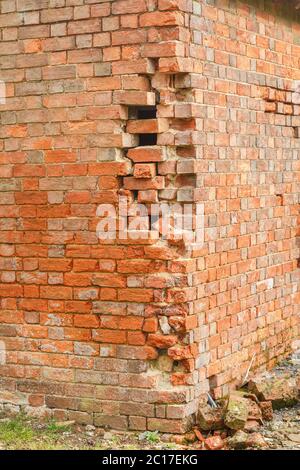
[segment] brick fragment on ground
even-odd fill
[[[248,387],[251,392],[255,393],[259,400],[264,401],[271,401],[273,409],[277,409],[294,406],[298,401],[298,389],[294,379],[290,377],[285,377],[265,375],[258,377],[253,379],[249,381]]]
[[[248,400],[236,394],[231,394],[229,397],[225,413],[224,420],[225,425],[231,429],[235,430],[239,430],[244,428],[248,418],[249,412],[249,405]]]
[[[257,433],[248,434],[241,430],[239,430],[230,438],[227,441],[229,448],[236,450],[244,450],[248,448],[254,448],[261,449],[269,447],[265,440],[261,434]]]
[[[222,408],[213,408],[208,405],[199,408],[198,413],[198,417],[197,422],[200,429],[204,431],[218,430],[224,428],[224,412]]]
[[[224,446],[225,443],[224,443],[223,439],[219,436],[212,436],[206,439],[205,438],[204,446],[209,450],[221,450]]]

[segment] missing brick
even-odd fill
[[[137,119],[155,119],[157,116],[157,109],[154,105],[153,107],[141,107],[137,109]]]
[[[153,146],[157,145],[157,134],[139,134],[139,145],[140,147],[145,146]]]
[[[129,119],[139,119],[143,120],[148,119],[156,119],[157,115],[157,107],[155,106],[131,106],[129,109]]]

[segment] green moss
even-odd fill
[[[45,449],[51,450],[65,448],[64,444],[59,442],[59,438],[69,429],[69,427],[59,426],[53,420],[46,422],[41,425],[38,421],[27,417],[21,413],[11,418],[0,421],[0,444],[3,448],[10,449],[30,449],[34,450]]]

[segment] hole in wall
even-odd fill
[[[147,107],[141,107],[137,108],[137,119],[156,119],[157,115],[157,108],[154,106],[151,106]]]
[[[157,134],[139,134],[139,146],[152,146],[157,145]]]
[[[157,116],[157,107],[155,106],[130,106],[129,109],[128,115],[129,119],[155,119]]]

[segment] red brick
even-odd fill
[[[145,178],[137,177],[139,178],[133,177],[125,177],[124,180],[124,188],[126,189],[137,190],[158,189],[163,189],[164,187],[164,177],[160,176],[156,176],[149,180],[149,179]]]
[[[117,2],[113,3],[112,8],[112,13],[118,15],[122,14],[121,15],[133,13],[138,13],[142,12],[147,11],[147,7],[146,2],[145,0],[133,0],[129,2],[126,0],[122,0]]]
[[[145,13],[140,16],[140,27],[165,26],[175,26],[177,25],[182,26],[184,23],[184,18],[182,13],[176,11],[164,12],[152,11],[154,12]]]
[[[169,125],[168,120],[159,118],[161,119],[156,119],[136,120],[128,121],[127,128],[127,132],[131,133],[142,134],[152,134],[161,133],[166,131],[169,129]]]
[[[156,174],[156,169],[155,164],[136,164],[134,167],[134,177],[137,178],[153,178]]]
[[[149,147],[145,146],[147,147],[139,147],[131,149],[128,150],[127,156],[135,162],[160,162],[166,159],[165,150],[163,147],[153,147],[149,146]]]

